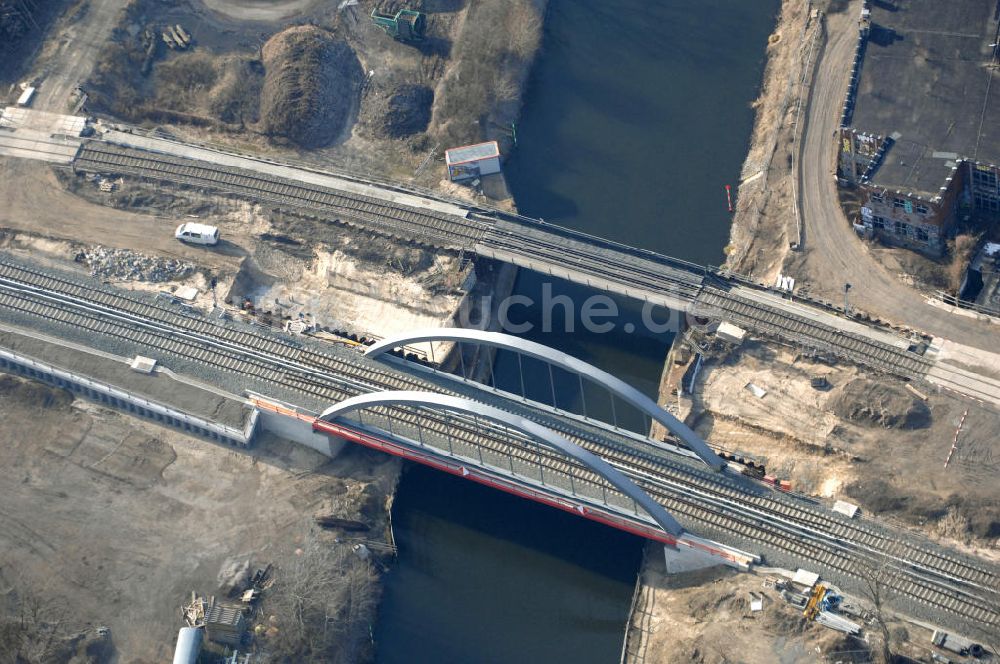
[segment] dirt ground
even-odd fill
[[[92,634],[98,626],[108,626],[118,663],[138,663],[169,661],[181,622],[179,608],[189,600],[191,591],[224,597],[225,568],[249,560],[252,570],[272,562],[280,570],[293,559],[313,528],[313,514],[330,514],[371,523],[374,540],[384,525],[385,498],[394,486],[399,466],[394,460],[350,446],[333,461],[301,446],[265,436],[250,453],[216,445],[84,402],[38,384],[0,375],[0,462],[6,470],[0,477],[0,600],[8,606],[33,596],[47,597],[46,618],[62,620],[65,635]],[[109,661],[97,657],[75,661]]]
[[[149,184],[123,180],[111,194],[99,191],[96,183],[36,162],[0,158],[0,169],[8,176],[0,179],[0,195],[7,203],[0,211],[0,247],[67,269],[87,270],[74,259],[83,251],[98,245],[194,264],[194,275],[164,284],[122,279],[106,278],[124,288],[162,290],[191,286],[199,292],[195,304],[206,308],[227,303],[238,308],[248,297],[258,310],[273,314],[275,320],[304,318],[322,327],[362,336],[385,336],[411,329],[441,326],[452,317],[470,284],[471,265],[450,254],[439,254],[373,236],[351,228],[273,212],[244,202],[188,191],[171,191]],[[172,237],[177,224],[194,220],[219,226],[223,240],[216,248],[183,245]]]
[[[730,569],[718,567],[667,576],[662,559],[662,548],[651,546],[647,548],[647,560],[642,577],[643,587],[638,598],[630,637],[628,664],[676,663],[722,664],[728,662],[747,664],[798,664],[802,662],[870,662],[868,644],[804,620],[800,610],[787,603],[775,587],[774,578],[738,573]],[[763,599],[763,609],[757,613],[750,610],[751,595]]]
[[[163,128],[180,137],[323,166],[373,174],[430,187],[446,186],[442,154],[449,147],[492,138],[510,144],[510,126],[519,113],[521,93],[540,38],[544,0],[488,0],[472,3],[456,0],[421,0],[404,6],[427,14],[427,37],[419,43],[403,43],[390,38],[368,18],[373,8],[392,15],[405,4],[395,0],[367,1],[341,9],[337,0],[290,0],[270,4],[255,0],[210,0],[180,4],[132,0],[120,16],[110,41],[102,44],[93,74],[83,85],[90,95],[87,110],[100,115]],[[274,124],[260,103],[276,97],[262,90],[267,68],[261,58],[261,46],[288,27],[306,24],[348,48],[360,63],[364,76],[363,85],[319,91],[316,99],[336,99],[349,116],[346,128],[327,146],[308,150],[289,141],[265,135]],[[158,38],[163,26],[183,25],[194,38],[191,48],[181,51],[170,49]],[[474,198],[481,193],[462,187],[460,194]]]
[[[627,643],[626,664],[678,663],[719,664],[738,662],[742,664],[863,663],[880,661],[882,635],[869,604],[864,598],[844,597],[845,604],[853,605],[858,611],[846,611],[845,617],[862,626],[862,638],[851,637],[804,619],[801,609],[793,606],[782,597],[782,589],[797,593],[802,589],[788,584],[788,577],[770,570],[752,574],[739,573],[729,568],[717,567],[667,576],[661,546],[650,543],[647,547]],[[923,625],[886,618],[891,650],[902,661],[931,662],[931,631]],[[761,611],[751,611],[751,598],[763,600]]]
[[[997,413],[924,385],[917,386],[927,401],[912,393],[898,380],[868,373],[853,366],[829,363],[798,355],[789,349],[751,342],[720,357],[706,359],[696,385],[689,422],[714,445],[764,461],[769,474],[792,480],[796,491],[860,504],[867,514],[899,520],[979,555],[1000,558],[1000,486],[990,479],[997,470],[1000,444],[993,433],[1000,425]],[[824,377],[830,385],[820,390],[811,386],[811,378]],[[944,464],[961,422],[956,449],[946,468]],[[761,398],[752,393],[750,384],[766,392]]]
[[[307,12],[318,6],[338,4],[332,2],[320,0],[203,0],[203,4],[212,11],[224,15],[229,18],[241,21],[259,21],[263,22],[278,21]]]
[[[753,104],[756,114],[749,152],[743,166],[729,244],[726,249],[728,267],[759,280],[773,280],[791,243],[797,242],[793,188],[793,165],[796,158],[798,129],[801,125],[801,108],[806,98],[816,51],[823,38],[823,19],[812,15],[807,9],[808,3],[784,2],[774,31],[768,41],[766,69],[760,95]]]
[[[88,238],[113,246],[153,252],[166,256],[199,261],[213,269],[234,269],[237,263],[234,257],[222,252],[209,252],[202,248],[182,244],[173,239],[173,230],[179,221],[164,214],[155,215],[149,212],[137,213],[91,204],[65,191],[51,168],[43,163],[11,158],[0,158],[0,198],[5,202],[0,208],[0,227],[54,238],[81,242]]]

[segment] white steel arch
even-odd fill
[[[416,406],[476,415],[495,422],[501,423],[534,439],[574,459],[602,477],[643,509],[668,534],[678,537],[684,532],[683,527],[656,501],[627,477],[598,456],[580,447],[547,428],[524,418],[476,401],[437,393],[417,391],[384,391],[364,394],[347,399],[328,408],[320,414],[319,419],[329,421],[353,411],[380,406]]]
[[[539,343],[502,333],[460,328],[442,328],[418,331],[381,340],[364,350],[366,356],[377,357],[395,348],[422,342],[447,341],[476,343],[508,350],[541,360],[602,385],[616,396],[638,409],[665,427],[682,441],[705,463],[718,472],[727,465],[692,429],[661,407],[653,400],[632,386],[613,375],[575,357]]]

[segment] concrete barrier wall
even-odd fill
[[[299,443],[331,458],[336,456],[344,446],[346,441],[315,432],[311,422],[295,418],[279,413],[266,410],[260,410],[261,426],[267,431],[285,439]]]
[[[188,433],[226,444],[242,447],[249,447],[256,432],[260,411],[253,409],[242,430],[207,420],[181,411],[164,404],[155,402],[104,383],[47,364],[29,357],[0,348],[0,370],[31,378],[69,391],[76,395],[86,398]]]

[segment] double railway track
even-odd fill
[[[254,201],[266,201],[280,207],[311,212],[333,221],[354,225],[379,234],[438,248],[467,251],[478,241],[489,225],[487,221],[469,219],[453,214],[414,207],[381,199],[245,169],[159,154],[92,141],[84,144],[74,163],[74,169],[83,172],[126,175],[215,191]]]
[[[843,357],[859,364],[911,379],[923,377],[932,363],[922,357],[859,334],[851,333],[741,296],[693,264],[564,229],[503,214],[478,211],[472,206],[465,214],[454,214],[333,188],[260,171],[168,155],[97,141],[86,141],[73,164],[81,172],[125,175],[219,192],[254,201],[264,201],[282,208],[302,211],[334,222],[357,226],[379,234],[442,249],[494,255],[540,271],[566,275],[572,280],[641,298],[662,296],[682,307],[692,302],[693,311],[721,318],[763,334]]]
[[[759,334],[803,345],[817,351],[832,353],[860,365],[870,366],[889,373],[913,379],[919,379],[926,375],[933,363],[928,359],[911,351],[899,348],[867,336],[837,329],[807,317],[761,303],[733,292],[726,292],[712,288],[705,288],[698,297],[693,313],[715,318],[721,318],[752,330]]]
[[[614,464],[696,532],[733,536],[817,565],[825,572],[855,579],[873,569],[884,570],[884,584],[901,602],[914,601],[963,620],[1000,631],[1000,615],[997,611],[1000,577],[991,567],[894,533],[865,521],[850,521],[735,478],[712,473],[648,447],[540,412],[526,414]],[[251,331],[180,312],[173,307],[13,263],[0,262],[0,311],[11,310],[30,317],[149,348],[210,367],[216,371],[243,376],[330,403],[365,392],[392,389],[442,389],[400,371],[355,356],[330,354],[260,331]],[[626,500],[588,470],[512,431],[467,417],[401,408],[382,408],[379,413],[395,422],[397,429],[419,428],[449,445],[464,449],[470,458],[480,454],[522,469],[534,469],[551,481],[561,481],[572,490],[592,497],[603,495],[620,507]],[[527,407],[507,404],[508,409]]]

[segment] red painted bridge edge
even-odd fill
[[[578,503],[564,500],[520,486],[515,483],[480,473],[461,464],[448,462],[428,453],[422,453],[407,446],[402,445],[334,423],[317,419],[312,422],[313,430],[350,441],[361,445],[416,462],[502,491],[565,511],[641,537],[674,546],[678,545],[676,539],[656,528],[642,526]]]

